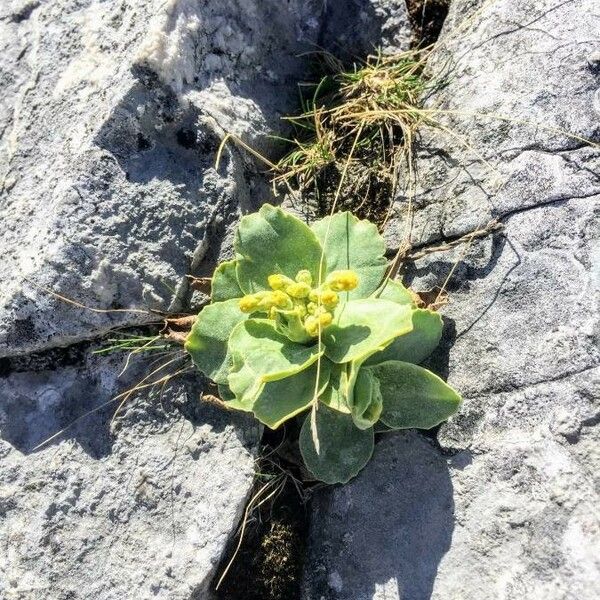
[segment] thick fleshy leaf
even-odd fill
[[[317,346],[306,346],[292,342],[287,337],[276,331],[273,321],[265,319],[249,319],[239,324],[232,332],[229,339],[229,350],[237,363],[232,371],[243,364],[253,372],[257,378],[264,382],[278,380],[295,374],[311,365],[317,360],[319,353]]]
[[[250,406],[242,401],[238,400],[235,395],[228,386],[219,384],[218,389],[220,397],[228,409],[234,410],[238,410],[247,412],[251,412],[251,404]]]
[[[317,280],[322,250],[316,236],[307,225],[295,217],[276,207],[265,203],[258,213],[245,216],[241,219],[236,235],[234,245],[238,257],[236,273],[240,287],[247,294],[268,289],[268,275],[280,273],[293,279],[300,270],[305,269],[309,270],[315,281]]]
[[[242,355],[233,352],[231,355],[232,362],[230,371],[227,378],[228,386],[236,399],[231,401],[230,407],[251,412],[254,401],[264,386],[264,381],[254,372],[250,366],[246,364]]]
[[[343,413],[350,414],[350,409],[348,405],[347,393],[348,385],[347,365],[333,363],[325,358],[331,367],[331,371],[328,385],[323,392],[320,398],[321,402],[333,409]]]
[[[372,426],[379,420],[382,410],[382,396],[380,390],[379,381],[370,370],[360,369],[358,373],[351,397],[351,412],[354,423],[360,429],[366,429]]]
[[[311,405],[316,391],[319,395],[327,385],[329,378],[331,362],[326,359],[322,359],[319,371],[319,380],[320,384],[318,390],[315,389],[317,374],[317,365],[315,364],[295,375],[276,381],[264,384],[262,390],[255,400],[252,409],[257,419],[272,429],[279,427],[282,423],[303,411]]]
[[[374,444],[374,437],[373,428],[362,430],[356,428],[351,416],[329,408],[321,403],[316,413],[317,434],[319,439],[319,453],[315,448],[311,432],[310,413],[307,417],[301,429],[299,440],[300,450],[307,468],[317,479],[329,484],[346,483],[358,473],[366,464],[372,455]]]
[[[400,305],[388,300],[371,299],[349,301],[336,309],[335,322],[324,330],[322,336],[325,347],[325,355],[337,364],[359,359],[363,360],[372,354],[385,348],[394,338],[407,333],[412,330],[411,310],[409,306]]]
[[[237,299],[232,299],[223,302],[219,302],[206,306],[200,313],[185,343],[185,348],[191,356],[194,363],[203,373],[217,383],[226,384],[230,358],[228,354],[228,340],[232,331],[238,323],[247,319],[248,315],[240,312]]]
[[[365,298],[375,291],[381,282],[387,267],[387,261],[385,257],[385,243],[378,231],[376,225],[366,220],[360,220],[349,212],[341,212],[324,218],[314,223],[311,228],[315,233],[325,251],[327,262],[326,274],[336,270],[343,270],[350,269],[357,273],[359,280],[358,287],[346,294],[339,295],[348,299],[354,299]]]
[[[375,297],[392,301],[404,305],[410,305],[416,308],[416,295],[407,288],[400,282],[396,280],[388,279],[374,295]]]
[[[244,295],[237,281],[236,269],[237,261],[233,260],[231,261],[226,261],[220,264],[215,271],[212,278],[211,289],[211,302],[219,302],[235,298],[240,298]]]
[[[381,414],[381,421],[386,425],[394,429],[416,428],[429,429],[446,420],[458,410],[461,400],[459,394],[437,376],[422,367],[401,361],[390,361],[376,366],[365,368],[371,370],[380,383],[380,388],[383,399],[383,410]]]
[[[391,360],[395,360],[418,364],[428,357],[438,345],[442,335],[443,323],[441,316],[436,312],[426,309],[415,309],[412,314],[413,329],[408,333],[397,338],[382,351],[375,354],[367,359],[365,366],[377,364]]]

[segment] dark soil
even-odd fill
[[[347,210],[351,212],[361,219],[367,219],[379,225],[383,224],[389,205],[389,200],[393,192],[393,182],[384,166],[379,169],[374,169],[372,164],[361,162],[359,157],[347,170],[336,207],[336,212]],[[304,203],[310,205],[309,214],[311,218],[322,217],[330,214],[342,174],[343,165],[333,164],[323,170],[316,178],[316,186],[312,186],[304,191]]]
[[[300,588],[308,527],[308,517],[306,507],[292,479],[288,477],[286,484],[272,502],[268,502],[250,515],[241,547],[234,561],[218,591],[214,591],[215,597],[221,600],[293,600],[300,597]],[[260,465],[261,476],[257,478],[254,494],[271,478],[281,474],[280,467]],[[281,439],[281,433],[266,430],[262,454],[270,454],[271,449],[278,446]],[[269,457],[284,469],[296,476],[300,475],[296,466],[286,461],[275,453]],[[232,557],[239,540],[236,535],[220,565],[224,569]],[[221,576],[221,571],[214,580],[215,586]]]
[[[414,30],[413,45],[421,48],[426,47],[436,42],[440,33],[444,22],[447,16],[450,4],[450,0],[406,0],[409,13]]]

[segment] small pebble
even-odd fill
[[[595,51],[589,55],[587,60],[590,67],[595,69],[600,68],[600,51]]]

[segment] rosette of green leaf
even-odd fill
[[[282,210],[266,204],[258,213],[242,218],[235,240],[236,259],[220,264],[212,279],[212,303],[201,312],[185,345],[198,368],[218,383],[221,397],[232,408],[252,412],[262,422],[273,429],[314,405],[315,393],[319,400],[315,414],[319,444],[316,449],[309,416],[303,426],[299,444],[307,467],[319,479],[330,483],[345,482],[358,473],[370,457],[373,447],[374,426],[379,420],[395,430],[407,427],[432,427],[455,412],[461,398],[434,374],[412,363],[420,363],[438,344],[442,329],[442,319],[433,311],[416,308],[415,295],[395,280],[381,283],[385,272],[384,244],[374,225],[342,212],[308,226]],[[268,290],[269,275],[280,274],[292,280],[300,271],[309,272],[315,286],[324,281],[331,272],[343,270],[354,271],[360,283],[354,290],[342,293],[331,324],[321,330],[321,342],[301,331],[302,321],[294,322],[293,311],[277,310],[274,320],[263,313],[245,314],[238,309],[241,296]]]
[[[210,378],[222,385],[227,385],[227,377],[232,361],[226,344],[236,324],[250,317],[238,310],[237,303],[244,294],[268,289],[268,275],[279,273],[292,278],[302,269],[308,270],[315,282],[319,282],[319,269],[323,279],[336,268],[352,269],[358,276],[360,283],[358,288],[349,293],[354,297],[367,296],[377,289],[385,272],[384,243],[373,224],[359,220],[349,213],[340,213],[317,222],[311,228],[295,217],[278,208],[265,203],[259,212],[242,218],[234,242],[236,259],[220,263],[212,277],[211,304],[201,311],[185,346],[197,367]],[[323,261],[321,261],[323,250],[322,241],[326,248]]]

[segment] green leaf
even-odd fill
[[[247,319],[248,315],[240,312],[237,299],[232,299],[223,302],[219,302],[206,306],[199,314],[185,343],[185,348],[192,358],[193,362],[204,374],[217,383],[223,384],[227,383],[227,376],[230,360],[227,343],[232,331],[238,323]]]
[[[319,266],[322,250],[317,238],[307,225],[295,217],[278,208],[265,203],[258,213],[245,216],[241,219],[236,235],[234,245],[238,259],[236,272],[240,287],[247,294],[268,289],[268,275],[280,273],[293,279],[300,270],[305,269],[309,270],[315,282],[318,278]]]
[[[256,398],[264,386],[264,381],[258,377],[251,367],[246,364],[242,355],[233,352],[231,353],[232,363],[231,368],[227,378],[229,388],[233,394],[235,399],[230,400],[230,407],[246,411],[251,411]]]
[[[375,297],[392,301],[404,305],[411,305],[412,307],[416,307],[415,300],[415,294],[408,289],[400,282],[396,280],[388,279],[378,290],[375,295]]]
[[[234,410],[238,410],[247,412],[251,412],[252,408],[252,403],[248,404],[243,401],[238,400],[235,395],[228,386],[219,384],[218,387],[219,395],[226,406],[230,409]]]
[[[317,432],[320,447],[318,453],[313,443],[309,413],[301,429],[299,440],[300,450],[307,468],[317,479],[329,484],[345,483],[355,476],[366,464],[372,455],[374,444],[374,437],[373,428],[362,430],[356,428],[350,415],[344,414],[330,408],[320,403],[316,415]]]
[[[328,385],[323,392],[320,398],[321,402],[330,408],[346,414],[350,414],[350,409],[348,405],[347,392],[348,387],[347,364],[337,364],[325,359],[331,365],[331,371]]]
[[[211,300],[213,303],[227,300],[235,298],[241,298],[244,294],[239,285],[236,274],[236,269],[237,261],[226,261],[221,263],[214,272],[211,285]]]
[[[313,364],[307,369],[287,378],[265,384],[262,390],[254,402],[252,409],[257,419],[272,429],[279,427],[282,423],[308,408],[312,403],[315,393],[315,387],[317,375],[317,365]],[[331,362],[326,359],[322,359],[320,368],[319,379],[320,384],[317,393],[321,393],[327,385],[329,378]]]
[[[351,397],[351,409],[352,417],[356,426],[360,429],[366,429],[372,426],[379,420],[382,410],[382,397],[380,389],[379,381],[369,369],[360,369],[354,385],[353,393]]]
[[[349,299],[365,298],[375,291],[381,282],[387,267],[387,261],[385,257],[385,243],[374,224],[364,220],[360,220],[349,212],[342,212],[324,218],[314,223],[311,228],[315,233],[325,251],[327,266],[324,276],[332,271],[350,269],[356,272],[359,278],[359,283],[357,288],[347,293]],[[339,294],[343,297],[347,294]]]
[[[363,368],[363,370],[372,370],[374,376],[378,378],[383,399],[383,410],[381,414],[381,421],[386,425],[394,429],[418,428],[423,429],[429,429],[446,420],[458,410],[461,402],[461,396],[437,376],[426,369],[409,363],[397,361],[390,361],[373,367]]]
[[[412,330],[412,323],[410,307],[397,304],[388,300],[372,299],[350,301],[336,308],[335,321],[323,331],[322,337],[325,347],[325,355],[335,363],[343,363],[359,359],[362,360],[378,351],[383,350],[394,338],[407,333]]]
[[[442,335],[443,323],[441,316],[436,312],[426,309],[415,309],[412,314],[413,329],[408,333],[397,338],[384,350],[373,355],[366,360],[365,366],[374,365],[391,360],[395,360],[418,364],[428,357],[438,345]]]
[[[306,346],[292,342],[276,330],[273,321],[266,319],[249,319],[239,324],[232,332],[229,339],[229,351],[238,363],[231,372],[242,364],[251,369],[255,376],[263,382],[279,380],[303,370],[315,362],[320,354],[316,345]]]
[[[300,316],[296,310],[287,310],[275,309],[275,326],[278,331],[294,342],[305,344],[313,339],[307,332]]]

